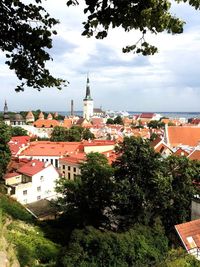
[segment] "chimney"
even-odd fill
[[[34,167],[36,164],[35,162],[31,162],[33,163],[30,165]]]
[[[71,102],[71,116],[74,116],[74,104],[72,99]]]

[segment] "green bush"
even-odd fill
[[[102,266],[117,267],[117,266],[124,267],[132,266],[136,267],[155,266],[155,264],[162,261],[168,249],[168,239],[163,235],[165,234],[154,228],[140,225],[135,225],[132,229],[124,233],[102,232],[92,227],[88,227],[83,230],[75,230],[72,235],[66,252],[61,261],[60,266],[68,267],[79,266],[83,267],[87,266],[98,267]]]
[[[25,210],[25,209],[21,204],[10,198],[2,194],[0,194],[0,208],[3,212],[4,213],[8,214],[10,216],[14,219],[18,219],[24,221],[29,222],[33,221],[33,216]]]

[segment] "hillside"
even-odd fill
[[[60,249],[59,245],[54,243],[45,237],[43,232],[29,213],[18,203],[2,194],[0,194],[0,267],[16,267],[31,266],[29,267],[39,266],[43,267],[46,266],[51,267],[56,266],[57,259]]]

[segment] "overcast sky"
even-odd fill
[[[69,111],[71,98],[74,100],[74,110],[82,110],[84,96],[85,92],[87,72],[89,72],[91,93],[96,108],[101,106],[105,110],[109,109],[116,110],[139,111],[193,111],[200,112],[200,11],[196,11],[186,4],[174,5],[173,12],[187,22],[183,34],[172,36],[168,34],[162,34],[158,36],[149,36],[148,39],[151,43],[157,45],[160,52],[153,56],[145,57],[141,55],[125,54],[121,52],[123,46],[136,43],[140,35],[137,31],[125,33],[120,29],[111,31],[106,39],[102,40],[98,40],[91,38],[82,37],[81,33],[83,29],[82,24],[84,17],[81,6],[68,8],[65,4],[66,0],[46,0],[45,7],[52,16],[59,19],[60,23],[56,28],[58,33],[53,42],[54,46],[50,53],[54,59],[52,63],[48,64],[52,73],[58,77],[64,78],[70,82],[69,86],[60,91],[54,88],[44,90],[40,92],[31,88],[27,88],[24,92],[17,93],[13,90],[19,82],[4,63],[5,59],[2,53],[0,55],[0,78],[1,86],[0,103],[2,111],[5,99],[7,99],[9,111],[29,110],[42,109],[40,110],[65,111]]]

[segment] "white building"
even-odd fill
[[[92,117],[93,115],[94,105],[92,97],[91,99],[90,88],[89,81],[89,77],[87,77],[86,91],[86,95],[84,99],[83,100],[83,105],[84,103],[83,110],[83,118],[84,118],[89,121]]]
[[[8,194],[22,204],[32,203],[41,199],[46,199],[50,200],[56,197],[55,186],[56,180],[60,177],[58,172],[53,165],[36,160],[21,159],[15,166],[14,171],[7,173],[4,177],[6,186],[8,190]]]

